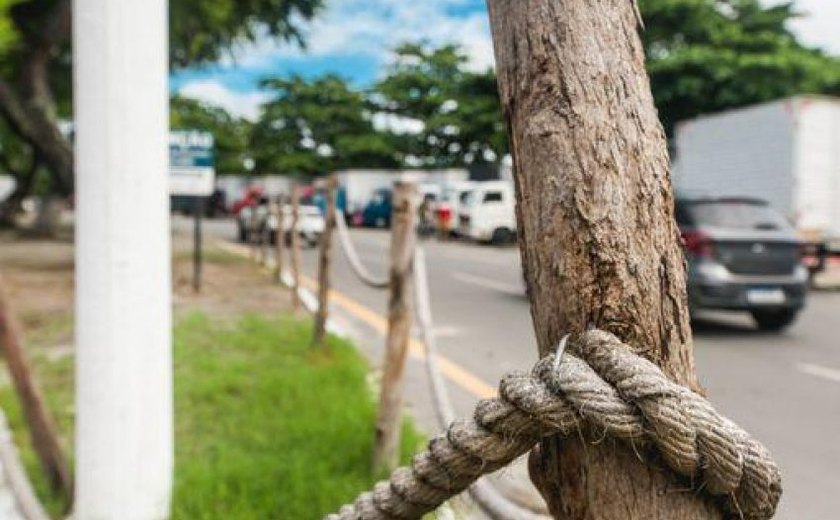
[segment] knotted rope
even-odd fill
[[[781,494],[781,475],[767,449],[733,422],[717,413],[703,397],[669,380],[656,365],[637,355],[613,335],[602,331],[589,331],[569,346],[576,355],[566,354],[557,367],[553,354],[539,361],[530,374],[513,372],[501,380],[498,398],[483,400],[477,405],[473,419],[452,422],[446,433],[431,440],[427,450],[415,456],[411,466],[399,468],[392,473],[390,480],[376,484],[373,490],[360,495],[354,503],[343,506],[338,513],[327,516],[329,520],[417,519],[462,491],[479,477],[503,467],[532,448],[541,438],[558,434],[568,437],[586,426],[617,439],[629,442],[636,448],[656,447],[671,470],[691,481],[696,488],[719,498],[728,517],[761,520],[772,517]]]

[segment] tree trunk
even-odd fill
[[[637,33],[638,15],[632,0],[489,0],[500,92],[509,131],[514,162],[521,255],[531,299],[531,311],[541,356],[553,352],[562,336],[595,327],[612,332],[657,364],[674,380],[697,389],[687,311],[684,260],[674,216],[665,137],[657,117],[645,69],[643,49]],[[668,471],[649,453],[637,454],[630,446],[603,440],[602,432],[582,432],[580,439],[549,439],[531,454],[531,476],[557,519],[705,519],[721,517],[714,505]]]
[[[62,193],[68,194],[73,191],[73,151],[70,142],[62,135],[57,126],[43,107],[22,97],[7,83],[0,79],[0,111],[16,134],[33,147],[44,162],[50,169]]]

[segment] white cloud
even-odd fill
[[[306,31],[308,45],[305,50],[266,38],[256,45],[241,49],[237,60],[240,65],[255,67],[270,65],[277,57],[290,56],[364,55],[384,60],[390,49],[403,42],[425,40],[433,44],[456,43],[462,45],[470,60],[471,68],[484,70],[493,64],[492,44],[487,14],[483,11],[457,15],[451,13],[448,9],[466,4],[467,0],[334,0],[322,14],[311,23]]]
[[[177,91],[181,96],[199,100],[224,108],[231,114],[251,120],[256,120],[259,115],[259,105],[268,100],[269,94],[259,91],[252,91],[241,93],[231,90],[218,81],[210,79],[203,79],[186,83]]]

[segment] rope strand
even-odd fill
[[[553,354],[539,361],[530,374],[514,373],[502,378],[498,397],[478,402],[473,419],[452,422],[445,433],[431,440],[427,449],[414,457],[412,466],[396,469],[388,481],[377,484],[372,492],[363,493],[358,499],[327,518],[333,520],[417,519],[465,489],[482,475],[499,469],[530,450],[541,438],[558,434],[568,437],[587,425],[616,439],[632,443],[635,448],[656,448],[672,471],[697,483],[697,489],[721,498],[728,518],[764,520],[772,517],[781,494],[781,475],[767,449],[733,422],[719,415],[704,398],[669,380],[656,365],[639,356],[610,333],[593,329],[570,344],[570,351],[555,370]]]

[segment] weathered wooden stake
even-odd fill
[[[394,469],[398,462],[398,451],[401,429],[404,377],[411,328],[413,279],[413,256],[416,234],[415,187],[410,183],[397,183],[394,189],[393,200],[392,233],[390,251],[390,292],[388,326],[378,417],[376,422],[373,467],[376,472]]]
[[[292,293],[292,303],[294,311],[299,310],[301,303],[299,294],[300,280],[300,239],[298,227],[299,225],[299,207],[300,189],[298,185],[295,185],[292,190],[292,213],[291,232],[291,262],[293,282]]]
[[[285,222],[284,207],[285,203],[284,196],[280,195],[277,199],[276,208],[276,214],[277,226],[275,250],[275,265],[274,276],[277,283],[281,284],[284,264],[285,235],[284,228]]]
[[[318,307],[315,317],[313,344],[323,346],[326,333],[326,324],[328,317],[328,304],[330,285],[330,273],[332,257],[332,236],[336,226],[336,200],[337,178],[332,176],[327,180],[326,193],[327,202],[325,220],[325,228],[320,241],[320,246],[318,280]]]
[[[0,278],[0,350],[5,358],[16,391],[29,426],[31,441],[34,449],[53,489],[61,494],[70,505],[73,497],[73,484],[66,457],[61,447],[54,424],[39,389],[34,381],[28,361],[23,351],[20,328],[7,301],[3,286],[2,278]]]

